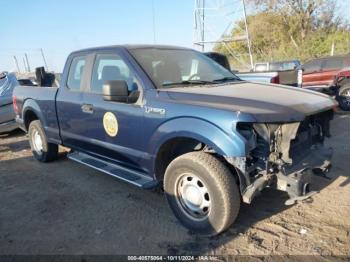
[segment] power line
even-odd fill
[[[253,58],[246,13],[246,6],[244,0],[223,0],[219,2],[212,0],[194,0],[194,25],[193,30],[194,34],[193,44],[204,52],[206,45],[221,44],[233,58],[235,58],[238,62],[246,67],[253,67]],[[250,62],[250,66],[244,61],[239,61],[238,57],[244,57],[239,55],[237,56],[232,47],[228,43],[238,41],[246,41],[248,48]],[[243,30],[241,30],[246,33],[232,35],[232,31],[237,20],[242,19],[242,15],[244,20],[245,26]],[[222,32],[219,25],[224,25],[220,19],[227,20],[227,25]],[[208,40],[209,35],[212,39]],[[218,28],[220,32],[218,34]],[[227,33],[231,31],[231,34]]]

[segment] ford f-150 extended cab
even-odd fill
[[[163,187],[167,200],[176,217],[187,227],[196,233],[217,234],[228,228],[235,220],[239,211],[241,202],[250,203],[257,194],[267,186],[285,191],[289,194],[288,204],[311,196],[313,171],[325,172],[329,169],[332,150],[323,145],[325,138],[330,137],[330,122],[336,102],[324,94],[285,86],[251,83],[241,80],[231,72],[203,54],[190,49],[166,46],[127,45],[88,49],[72,53],[68,58],[62,76],[59,88],[41,87],[16,87],[13,98],[17,121],[28,134],[32,152],[36,159],[43,162],[55,160],[59,144],[71,148],[68,158],[143,188]]]

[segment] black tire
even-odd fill
[[[195,233],[207,235],[216,235],[224,231],[233,224],[239,212],[241,200],[238,186],[233,175],[227,167],[217,158],[210,154],[202,152],[192,152],[180,156],[171,162],[166,171],[164,179],[164,191],[170,207],[181,223],[191,231]],[[203,192],[207,191],[208,195],[204,194],[205,200],[202,197],[202,201],[211,201],[208,209],[200,210],[196,218],[196,211],[194,212],[184,204],[186,197],[181,198],[181,189],[184,183],[192,183],[192,180],[188,180],[190,176],[196,177],[194,179],[199,186],[200,192],[202,189],[201,184],[205,188]]]
[[[50,143],[48,143],[46,135],[40,121],[39,120],[35,120],[30,123],[28,130],[29,141],[32,153],[35,158],[36,159],[41,162],[48,162],[52,161],[56,159],[58,154],[58,145]],[[35,145],[35,138],[33,138],[37,135],[39,135],[42,143],[41,150],[38,149],[38,146]]]
[[[350,111],[350,83],[346,83],[345,85],[341,86],[337,92],[337,93],[336,97],[339,104],[339,106],[342,110],[346,111]]]

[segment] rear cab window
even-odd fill
[[[297,68],[297,64],[296,63],[291,61],[292,62],[275,62],[270,64],[270,71],[282,71],[295,70]]]
[[[256,64],[255,67],[255,71],[259,72],[268,71],[268,65],[265,63],[261,64]]]
[[[82,79],[85,66],[87,57],[85,56],[78,56],[73,58],[69,71],[67,83],[67,87],[71,90],[79,91],[81,86]]]

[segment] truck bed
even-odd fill
[[[60,142],[59,129],[57,118],[56,109],[56,102],[55,102],[58,89],[57,87],[48,87],[26,86],[17,86],[14,90],[13,95],[16,101],[16,105],[18,109],[16,113],[16,117],[17,121],[20,119],[24,119],[24,116],[29,109],[35,112],[39,118],[51,142]],[[28,127],[26,122],[20,123],[20,127],[26,131]],[[26,111],[23,111],[24,105],[26,105],[25,108]]]

